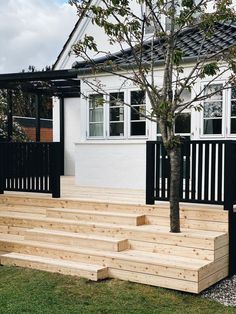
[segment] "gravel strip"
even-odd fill
[[[202,297],[211,299],[219,302],[226,306],[236,306],[236,275],[232,277],[225,279],[221,281],[217,284],[209,288],[202,293],[201,294]]]

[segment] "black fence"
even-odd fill
[[[236,189],[234,193],[233,187],[236,186],[236,141],[187,141],[182,144],[181,157],[181,181],[179,194],[181,202],[213,204],[224,205],[225,209],[236,202]],[[169,158],[162,142],[155,141],[151,141],[147,143],[146,200],[146,204],[154,204],[155,200],[165,201],[169,200],[170,168]]]
[[[1,195],[5,191],[31,192],[44,193],[49,193],[56,198],[60,197],[60,163],[61,143],[0,143],[0,191]]]
[[[181,181],[179,193],[180,202],[212,204],[223,205],[224,209],[229,211],[229,274],[232,275],[236,274],[236,252],[235,248],[236,232],[236,213],[233,207],[236,202],[236,141],[187,141],[182,144],[181,151]],[[168,201],[170,192],[169,190],[170,182],[170,165],[168,156],[162,142],[156,141],[149,141],[147,145],[146,184],[146,204],[154,204],[156,200],[163,201]]]

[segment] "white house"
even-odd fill
[[[92,186],[122,188],[139,189],[145,189],[146,140],[156,140],[158,133],[156,123],[147,120],[133,111],[132,106],[141,111],[150,109],[150,104],[148,98],[130,82],[128,83],[121,78],[110,74],[100,74],[96,76],[106,90],[105,102],[96,108],[93,104],[100,96],[94,92],[93,88],[84,82],[85,80],[93,82],[95,76],[84,69],[84,65],[71,54],[71,47],[86,34],[90,34],[99,39],[99,43],[104,50],[110,49],[111,54],[119,50],[117,45],[110,46],[105,34],[93,24],[88,16],[84,15],[80,18],[68,39],[54,66],[54,70],[67,69],[74,67],[81,71],[77,78],[80,80],[82,96],[78,98],[69,98],[64,100],[65,148],[65,175],[75,175],[77,184],[83,186]],[[236,88],[231,88],[218,94],[201,104],[205,109],[199,112],[190,108],[180,115],[176,123],[176,133],[195,139],[229,139],[236,138]],[[181,37],[180,44],[185,51],[186,61],[184,68],[184,75],[191,70],[199,41],[199,32],[188,32]],[[220,26],[213,37],[216,46],[226,47],[236,41],[236,24]],[[54,99],[54,140],[59,140],[60,119],[59,114],[59,100]],[[155,83],[162,84],[162,67],[160,63],[155,73]],[[206,82],[198,80],[192,93],[197,93]],[[210,88],[216,88],[226,80],[228,73],[216,82]],[[124,106],[122,102],[113,104],[110,99],[117,96],[130,106]],[[193,95],[186,91],[183,98],[190,99]],[[135,5],[135,10],[142,10]],[[123,62],[119,60],[118,54],[116,62]],[[97,62],[102,63],[102,59]]]

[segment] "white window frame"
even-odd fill
[[[232,92],[231,88],[226,90],[226,115],[227,119],[226,124],[226,137],[230,138],[234,138],[236,137],[236,133],[231,133],[231,98]],[[234,118],[235,120],[236,118],[236,117]]]
[[[145,121],[145,135],[131,135],[131,107],[125,104],[126,103],[130,105],[131,103],[131,91],[141,91],[137,88],[129,88],[120,90],[119,88],[114,89],[107,89],[107,94],[123,92],[124,94],[124,135],[122,136],[110,136],[110,114],[109,95],[102,95],[105,101],[103,105],[103,136],[90,136],[89,105],[89,97],[92,95],[100,94],[92,91],[86,94],[86,113],[87,117],[86,126],[86,139],[89,140],[124,140],[122,141],[129,140],[147,139],[149,135],[148,132],[150,127],[148,118],[142,121]],[[146,96],[146,109],[147,107],[147,94]]]
[[[87,134],[86,138],[89,139],[104,139],[106,138],[105,134],[106,130],[105,129],[106,113],[105,104],[106,104],[104,101],[103,108],[103,135],[101,136],[91,136],[90,133],[90,123],[91,125],[90,118],[90,113],[89,100],[90,96],[95,95],[99,95],[99,93],[92,92],[87,94],[87,106],[86,110],[87,114],[87,124],[86,122],[87,127],[86,134]],[[105,97],[103,94],[103,99],[105,99]]]
[[[222,133],[220,134],[204,134],[204,104],[205,100],[201,102],[203,103],[202,104],[201,117],[199,137],[202,139],[212,139],[216,138],[217,139],[221,139],[226,137],[226,131],[225,133],[226,127],[226,90],[223,90],[222,93],[222,118],[221,116],[222,124]],[[211,86],[212,85],[220,85],[218,84],[224,85],[225,81],[223,80],[219,80],[212,82]],[[209,83],[209,81],[203,81],[200,86],[201,90],[203,89],[205,85]]]
[[[108,98],[108,102],[106,103],[107,107],[106,109],[107,113],[106,129],[107,136],[105,137],[108,139],[126,139],[127,137],[127,129],[126,125],[127,117],[127,106],[125,105],[126,101],[126,90],[120,90],[116,89],[118,90],[110,90],[106,92],[109,94]],[[111,136],[110,133],[110,94],[113,93],[124,93],[124,135],[122,136]]]
[[[128,91],[128,99],[130,106],[128,109],[128,117],[127,121],[128,131],[128,139],[141,139],[148,138],[148,119],[142,120],[145,121],[145,135],[131,135],[131,92],[136,91],[140,91],[140,89],[131,89],[129,90]],[[145,107],[147,111],[147,95],[145,92]]]

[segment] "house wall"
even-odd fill
[[[76,144],[75,152],[76,156],[76,166],[75,170],[76,180],[76,184],[80,186],[108,187],[112,188],[145,189],[145,172],[146,158],[145,154],[146,150],[145,142],[125,143],[120,142],[118,143],[113,141],[112,143],[80,143]]]

